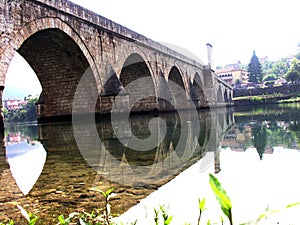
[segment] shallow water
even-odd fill
[[[120,218],[124,221],[135,218],[142,224],[153,220],[153,208],[158,208],[160,204],[168,205],[175,224],[195,223],[198,216],[198,198],[207,198],[208,209],[203,216],[203,222],[209,218],[218,222],[221,214],[208,183],[208,173],[213,173],[219,178],[232,200],[235,221],[244,222],[254,219],[263,212],[268,205],[277,209],[300,200],[298,182],[294,182],[299,170],[299,114],[297,108],[268,106],[263,108],[232,108],[198,112],[197,119],[188,113],[182,114],[160,114],[161,120],[151,115],[134,116],[129,119],[129,127],[121,121],[115,128],[109,120],[98,121],[95,126],[96,132],[91,128],[91,124],[79,123],[75,126],[70,123],[24,126],[7,126],[5,142],[6,147],[1,151],[0,164],[1,179],[0,202],[1,220],[9,217],[20,221],[21,216],[15,204],[20,204],[27,210],[40,216],[40,222],[47,224],[57,223],[57,216],[61,214],[67,215],[71,212],[84,210],[90,212],[94,209],[104,207],[104,198],[89,189],[96,186],[103,190],[113,187],[117,197],[112,199],[112,213],[117,215],[127,212]],[[137,145],[132,136],[142,140],[141,144]],[[152,140],[143,145],[143,140],[147,139]],[[298,214],[280,220],[292,219]]]

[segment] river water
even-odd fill
[[[163,205],[173,217],[173,224],[196,223],[198,216],[198,198],[207,198],[207,209],[203,215],[203,225],[208,219],[218,224],[222,215],[208,182],[208,174],[212,173],[219,179],[232,200],[234,220],[237,224],[255,219],[268,208],[273,209],[284,209],[268,218],[274,223],[287,224],[300,220],[297,206],[285,211],[285,205],[300,202],[300,185],[297,179],[300,168],[300,131],[299,104],[290,105],[279,105],[203,110],[196,113],[185,112],[135,116],[125,119],[121,116],[116,119],[105,118],[88,122],[84,120],[71,123],[16,125],[7,125],[0,157],[0,176],[1,180],[0,197],[0,220],[11,218],[22,221],[17,205],[21,205],[28,211],[40,216],[39,223],[44,224],[56,224],[58,215],[79,211],[90,212],[95,209],[104,208],[104,198],[90,188],[96,187],[104,191],[113,188],[116,195],[111,201],[113,215],[120,215],[119,221],[130,222],[138,220],[138,224],[154,224],[153,209]]]

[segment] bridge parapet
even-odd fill
[[[55,1],[51,0],[26,0],[28,1],[37,2],[41,3],[43,7],[52,8],[50,9],[57,11],[58,9],[60,14],[66,14],[66,16],[72,16],[76,17],[76,19],[84,21],[91,26],[95,26],[104,30],[104,31],[124,39],[126,39],[131,42],[136,42],[141,45],[148,48],[150,47],[154,50],[172,56],[174,56],[178,59],[195,66],[201,69],[203,65],[195,60],[188,57],[155,41],[140,34],[115,22],[92,11],[82,7],[72,2],[64,0],[59,0]]]

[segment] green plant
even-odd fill
[[[6,221],[0,222],[0,225],[14,225],[14,221],[12,220],[8,220],[10,221]]]
[[[164,220],[164,225],[169,225],[171,222],[173,217],[168,215],[165,208],[163,207],[165,206],[160,205],[160,211],[162,212],[163,222]]]
[[[24,218],[28,221],[28,225],[35,225],[36,221],[40,218],[36,216],[29,212],[29,214],[22,206],[18,205],[17,206],[19,209]]]
[[[158,225],[159,223],[159,221],[160,213],[163,219],[163,224],[165,225],[169,225],[171,222],[173,218],[172,216],[169,216],[166,210],[165,206],[161,205],[160,205],[158,210],[156,209],[154,209],[154,219],[155,225]]]
[[[158,224],[159,216],[158,218],[159,214],[159,210],[155,209],[154,210],[154,215],[155,213],[154,219],[155,225],[159,225]]]
[[[199,214],[198,220],[197,224],[200,225],[200,222],[202,214],[206,209],[205,206],[206,201],[204,197],[201,201],[201,199],[198,199]]]
[[[110,206],[109,202],[110,198],[115,196],[115,194],[113,192],[114,188],[111,188],[106,191],[104,191],[100,189],[97,187],[92,187],[94,188],[90,188],[90,190],[99,192],[103,197],[104,195],[105,201],[105,220],[107,225],[111,224],[110,219]]]
[[[233,224],[232,219],[232,204],[230,199],[227,195],[225,190],[221,185],[221,184],[216,177],[211,174],[209,174],[209,182],[212,189],[218,201],[223,212],[227,218],[228,218],[231,225]]]

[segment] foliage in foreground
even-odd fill
[[[97,187],[95,187],[90,189],[90,190],[98,192],[105,198],[105,209],[101,211],[102,210],[96,210],[96,212],[89,213],[85,212],[80,213],[78,212],[74,212],[70,214],[65,218],[63,214],[59,216],[57,225],[117,225],[117,224],[111,221],[112,217],[110,213],[110,206],[109,202],[110,198],[114,196],[113,188],[103,191]],[[229,221],[230,225],[233,225],[232,205],[231,201],[226,192],[217,178],[213,175],[209,173],[209,182],[213,192],[218,202],[223,213]],[[155,225],[163,224],[164,225],[168,225],[172,223],[173,216],[168,215],[167,211],[165,206],[160,205],[158,209],[154,209],[154,216],[153,220]],[[19,208],[21,213],[28,223],[28,225],[35,225],[39,217],[36,216],[30,213],[27,213],[24,208],[18,205],[17,207]],[[252,221],[241,224],[242,225],[258,224],[262,220],[275,213],[279,213],[279,210],[270,211],[268,209],[263,213],[256,219]],[[199,216],[198,215],[197,225],[200,225],[202,215],[205,210],[206,202],[205,198],[198,200]],[[0,222],[0,225],[13,225],[15,224],[13,220],[6,221]],[[300,202],[296,203],[285,206],[287,209],[295,206],[299,206]],[[210,219],[205,224],[210,225],[211,224]],[[131,225],[135,225],[137,223],[137,219],[135,222],[131,223]],[[221,218],[221,224],[223,224],[223,218]],[[122,222],[118,225],[125,225]]]

